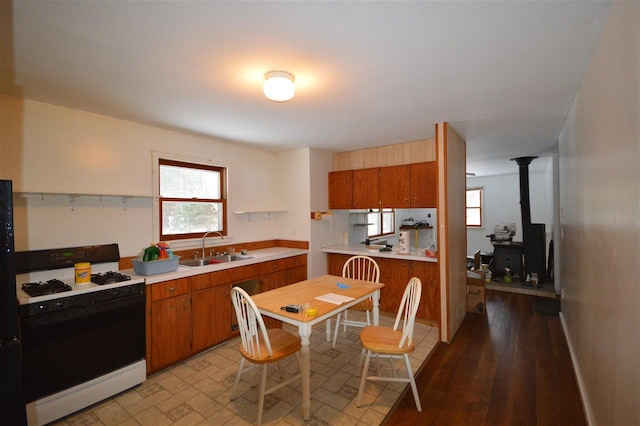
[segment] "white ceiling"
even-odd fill
[[[2,3],[2,65],[1,92],[105,115],[187,131],[276,150],[307,146],[342,151],[405,142],[433,137],[435,122],[448,121],[467,141],[468,171],[481,175],[517,173],[517,165],[508,159],[519,156],[546,155],[557,150],[557,139],[584,74],[611,3],[595,1],[351,2],[141,1],[17,1]],[[296,97],[288,103],[267,102],[261,91],[262,76],[269,70],[287,70],[296,76]]]

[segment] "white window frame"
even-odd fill
[[[367,213],[367,222],[369,222],[368,217],[369,215],[376,214],[379,216],[379,225],[377,230],[379,233],[369,235],[369,229],[371,225],[367,226],[367,238],[375,238],[387,236],[395,234],[395,209],[386,208],[382,209],[372,209],[374,210]],[[385,215],[392,215],[393,225],[392,223],[391,231],[387,233],[382,233],[382,229],[383,217]]]
[[[474,229],[479,229],[484,228],[484,187],[474,187],[472,188],[467,188],[465,194],[465,217],[466,227]],[[470,207],[466,205],[466,197],[467,193],[472,191],[479,191],[480,195],[480,201],[479,206],[474,206]],[[468,215],[469,209],[478,209],[480,212],[479,216],[480,220],[480,224],[470,224],[466,222]]]
[[[233,239],[228,228],[228,221],[230,213],[228,203],[228,188],[229,168],[223,164],[216,164],[208,160],[163,152],[152,151],[152,188],[154,196],[153,201],[152,235],[155,240],[159,240],[161,234],[160,211],[160,174],[159,165],[160,159],[172,160],[173,161],[219,167],[226,169],[226,176],[223,185],[223,195],[227,202],[226,214],[224,219],[225,223],[225,241]],[[201,237],[194,237],[170,240],[170,245],[174,250],[192,248],[200,245]],[[210,235],[215,239],[215,234]]]

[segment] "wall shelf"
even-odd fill
[[[364,211],[362,212],[349,212],[349,216],[351,217],[355,217],[355,223],[351,223],[354,221],[350,220],[350,224],[350,225],[354,227],[366,227],[373,224],[374,223],[370,223],[366,222],[359,222],[359,218],[362,217],[362,220],[365,221],[368,217],[369,212],[368,211]]]
[[[158,198],[158,196],[155,196],[143,194],[118,194],[96,193],[68,192],[39,191],[14,191],[14,194],[21,195],[39,195],[43,197],[46,195],[58,196],[81,197],[107,197],[132,198],[147,198],[149,199]]]
[[[68,197],[70,210],[74,212],[76,199],[82,197],[97,197],[101,202],[103,198],[121,198],[123,210],[126,210],[127,206],[127,200],[136,198],[147,199],[157,199],[157,196],[134,194],[109,194],[89,193],[67,192],[58,192],[36,191],[15,191],[14,194],[23,196],[36,195],[41,197],[43,201],[45,196],[59,196]]]

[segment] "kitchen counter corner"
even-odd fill
[[[419,256],[413,251],[409,254],[402,254],[392,251],[380,251],[376,249],[367,248],[364,244],[340,244],[336,245],[326,246],[322,248],[322,252],[327,253],[355,255],[365,255],[373,257],[378,257],[395,259],[430,262],[437,263],[439,259],[423,256]]]

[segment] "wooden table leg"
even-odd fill
[[[301,339],[301,361],[302,401],[302,410],[303,418],[306,422],[310,417],[311,396],[310,385],[310,350],[309,346],[310,342],[311,328],[310,324],[300,324],[298,328]]]

